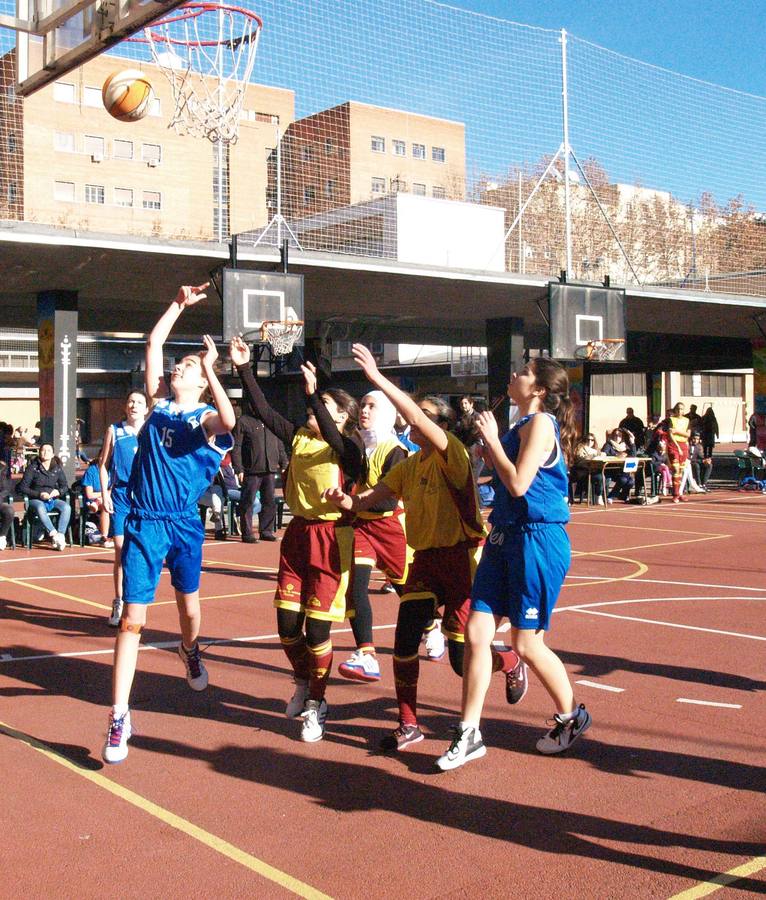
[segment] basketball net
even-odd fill
[[[280,356],[289,355],[292,351],[295,343],[301,335],[303,330],[303,322],[296,320],[283,322],[273,322],[263,321],[261,328],[261,338],[264,343],[268,343],[274,356]]]
[[[234,144],[238,138],[239,122],[246,91],[253,69],[262,22],[258,16],[243,8],[214,3],[191,3],[185,4],[144,30],[145,38],[133,38],[148,43],[154,61],[171,85],[175,107],[169,126],[178,133],[204,137],[214,143]]]
[[[615,358],[619,351],[624,345],[625,341],[620,339],[609,339],[605,340],[591,341],[587,343],[587,349],[586,358],[600,361],[611,360]]]

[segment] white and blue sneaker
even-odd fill
[[[365,653],[360,650],[356,650],[347,661],[339,665],[338,670],[339,674],[347,679],[365,682],[372,682],[379,681],[381,677],[379,663],[374,653]]]
[[[127,742],[132,733],[130,714],[129,710],[117,718],[112,710],[110,714],[109,726],[104,746],[102,750],[102,758],[106,763],[115,764],[123,761],[128,756],[128,749]]]

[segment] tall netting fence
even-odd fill
[[[14,96],[16,58],[11,33],[0,29],[0,218],[6,227],[70,230],[166,240],[222,242],[236,232],[245,246],[279,245],[285,239],[299,249],[472,270],[555,276],[565,268],[571,278],[626,284],[654,284],[766,296],[766,184],[761,177],[766,100],[660,69],[568,35],[464,11],[427,0],[312,0],[245,0],[263,21],[254,67],[241,98],[236,135],[192,137],[179,126],[171,81],[187,63],[182,41],[158,66],[140,33],[26,99]],[[156,95],[148,117],[129,125],[111,119],[101,105],[100,88],[108,73],[136,67],[148,74]],[[219,40],[222,14],[212,9],[194,21],[201,40]],[[203,65],[187,76],[207,96],[216,97],[216,76]],[[0,12],[11,13],[12,0],[0,0]],[[229,36],[223,50],[237,49]]]

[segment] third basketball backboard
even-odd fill
[[[0,14],[0,27],[17,32],[17,53],[18,67],[16,93],[20,96],[27,96],[48,84],[181,5],[183,0],[94,0],[17,0],[17,16]]]
[[[244,269],[224,268],[222,272],[223,318],[223,339],[229,341],[233,335],[241,334],[251,341],[261,341],[260,333],[263,322],[303,322],[304,315],[303,288],[303,276],[294,274],[267,273]],[[303,339],[299,338],[298,343],[303,345]]]

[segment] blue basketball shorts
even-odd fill
[[[114,511],[111,516],[110,528],[112,536],[123,536],[125,532],[125,521],[130,511],[130,503],[127,494],[127,489],[118,487],[111,490],[111,495]]]
[[[521,629],[548,630],[551,616],[571,561],[571,547],[565,527],[560,524],[531,523],[526,525],[493,529],[485,545],[472,587],[471,609],[508,618],[512,626]]]
[[[185,516],[177,514],[177,518],[146,518],[134,510],[127,517],[125,524],[125,540],[122,553],[123,580],[123,598],[126,603],[149,604],[153,602],[164,562],[171,574],[171,583],[175,589],[185,594],[193,593],[199,588],[204,538],[204,528],[198,515]]]

